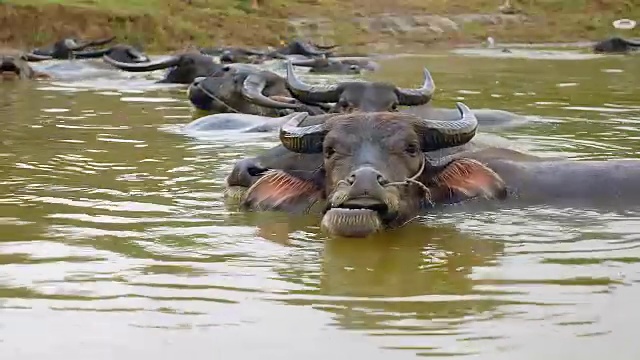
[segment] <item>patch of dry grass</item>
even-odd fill
[[[325,36],[323,40],[328,43],[332,42],[355,48],[376,42],[418,46],[440,42],[452,42],[482,40],[491,35],[500,42],[523,41],[527,42],[593,40],[615,33],[610,23],[615,19],[625,17],[636,19],[640,16],[640,5],[637,0],[513,0],[514,4],[530,17],[531,21],[524,23],[487,24],[469,23],[463,25],[459,33],[447,33],[437,38],[420,33],[391,34],[365,31],[352,21],[354,17],[387,14],[435,14],[444,15],[472,13],[495,13],[502,0],[467,0],[463,1],[435,0],[263,0],[260,9],[251,9],[251,0],[5,0],[6,4],[0,3],[0,43],[18,46],[38,46],[64,36],[99,37],[113,34],[118,36],[118,41],[144,44],[147,51],[174,51],[190,45],[211,46],[226,44],[254,46],[274,45],[295,35],[288,19],[304,17],[324,17],[333,20],[333,34]],[[624,32],[625,36],[638,36],[638,29]]]

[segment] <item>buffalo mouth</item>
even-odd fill
[[[322,219],[321,225],[323,229],[333,235],[348,237],[366,237],[383,229],[389,224],[394,217],[388,205],[378,199],[370,198],[356,198],[354,199],[349,199],[337,205],[330,205],[324,215]]]
[[[13,75],[20,76],[21,72],[20,69],[15,63],[11,62],[3,62],[0,66],[0,74],[4,76],[5,75]]]

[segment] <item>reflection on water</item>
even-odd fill
[[[490,359],[602,358],[616,352],[616,359],[637,359],[638,351],[632,338],[640,280],[640,212],[613,213],[539,207],[466,213],[462,210],[431,214],[406,227],[368,240],[329,239],[319,232],[318,219],[280,214],[243,213],[222,201],[223,179],[236,160],[277,144],[277,134],[258,137],[192,138],[178,132],[193,116],[183,87],[153,84],[157,75],[129,74],[101,69],[36,83],[0,84],[0,116],[3,120],[0,154],[0,351],[9,359],[40,359],[46,356],[74,359],[209,357],[317,359],[356,357],[382,359],[479,354]],[[381,71],[367,76],[406,86],[418,85],[422,66],[428,66],[438,87],[434,103],[448,108],[461,99],[472,107],[498,108],[538,117],[542,120],[498,134],[540,154],[569,156],[578,159],[634,158],[639,154],[640,107],[637,101],[637,65],[631,56],[567,61],[503,59],[451,55],[384,60]],[[88,65],[54,63],[56,71],[69,73],[68,67]],[[336,79],[304,74],[305,80],[322,82]]]

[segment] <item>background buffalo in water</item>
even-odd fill
[[[0,49],[0,80],[24,79],[43,78],[49,77],[48,75],[34,70],[30,65],[29,62],[42,61],[51,59],[51,57],[29,53],[14,49]]]
[[[36,48],[31,52],[37,55],[49,56],[55,59],[61,59],[63,60],[73,58],[76,52],[87,48],[91,46],[98,46],[105,45],[113,41],[117,37],[113,36],[109,38],[100,40],[81,40],[74,38],[64,38],[45,48]]]
[[[141,63],[128,63],[115,60],[108,55],[103,56],[104,61],[109,64],[122,70],[130,72],[148,72],[163,69],[172,68],[159,83],[167,83],[190,84],[198,77],[205,77],[210,75],[223,68],[223,65],[215,63],[212,57],[205,55],[195,51],[191,51],[180,54],[171,56],[165,59],[156,61]]]
[[[596,43],[593,47],[593,51],[597,53],[625,53],[637,50],[640,46],[640,41],[634,40],[629,40],[619,37],[613,37]]]

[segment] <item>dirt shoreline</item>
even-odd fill
[[[569,15],[551,17],[528,13],[507,15],[496,13],[474,13],[464,9],[452,9],[445,15],[430,14],[411,8],[396,7],[393,12],[384,12],[374,8],[370,14],[359,11],[346,12],[336,9],[312,16],[300,16],[300,14],[312,14],[297,7],[293,10],[279,8],[253,13],[228,13],[224,11],[202,14],[185,6],[186,1],[155,15],[108,11],[94,8],[49,4],[37,6],[29,5],[0,4],[0,45],[25,49],[47,44],[64,37],[101,38],[116,34],[118,42],[143,45],[147,52],[154,53],[175,51],[192,46],[207,47],[223,45],[256,46],[277,46],[280,42],[298,36],[310,38],[322,43],[338,43],[346,50],[362,50],[380,52],[420,50],[435,47],[448,47],[463,43],[477,43],[492,35],[499,43],[516,42],[526,43],[594,41],[616,33],[609,20],[620,17],[617,12],[599,13],[597,20],[584,20],[592,16],[587,13],[577,15],[569,21],[564,21]],[[638,29],[623,33],[627,37],[638,36]]]

